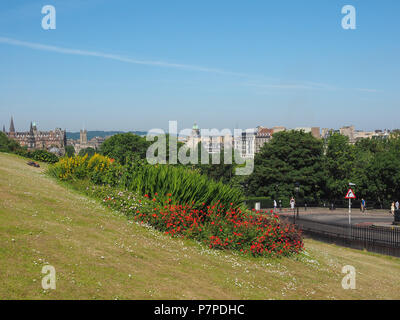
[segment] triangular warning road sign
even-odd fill
[[[354,191],[351,189],[349,189],[345,198],[348,199],[356,199],[356,197]]]

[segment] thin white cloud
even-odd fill
[[[0,43],[28,48],[37,50],[55,52],[63,54],[73,55],[88,56],[96,57],[118,61],[126,63],[142,65],[154,66],[187,70],[220,74],[227,75],[241,76],[247,77],[248,75],[240,73],[230,72],[218,69],[199,66],[182,64],[165,62],[163,61],[156,61],[140,60],[124,57],[119,55],[104,53],[103,52],[89,51],[77,49],[65,48],[56,46],[30,42],[22,41],[14,39],[4,37],[0,37]]]
[[[355,89],[355,90],[363,92],[374,93],[378,93],[383,91],[375,89],[362,88],[359,88]]]
[[[186,70],[234,76],[252,79],[260,78],[259,76],[227,71],[219,69],[200,66],[183,64],[160,61],[142,60],[134,59],[118,55],[101,52],[67,48],[57,46],[25,41],[4,37],[0,37],[0,43],[38,50],[70,55],[89,56],[113,60],[125,63],[158,67],[171,68]],[[245,83],[244,86],[255,87],[260,89],[291,90],[336,90],[340,89],[328,84],[305,81],[294,83],[285,83],[278,80],[269,79],[270,82],[274,81],[275,83],[264,84],[254,83]],[[358,88],[353,90],[374,93],[382,91],[371,89],[363,89]]]
[[[328,84],[312,82],[306,81],[295,83],[284,83],[284,82],[264,84],[254,83],[247,83],[243,85],[247,86],[261,89],[265,89],[288,90],[326,90],[330,91],[343,90],[359,91],[360,92],[377,93],[382,92],[381,90],[361,88],[342,88],[333,86]]]
[[[282,83],[262,84],[248,83],[244,86],[257,87],[255,88],[268,89],[299,90],[336,90],[336,88],[330,85],[322,84],[323,83],[307,82],[302,82],[300,83]]]

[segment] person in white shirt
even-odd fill
[[[296,209],[295,208],[295,201],[293,197],[292,197],[290,201],[290,205],[292,210]]]
[[[275,199],[273,203],[274,209],[274,213],[278,212],[277,211],[277,203]]]

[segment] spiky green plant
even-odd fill
[[[182,204],[211,204],[219,201],[223,204],[227,205],[240,206],[243,202],[243,196],[240,190],[210,179],[206,176],[200,174],[196,171],[186,167],[169,165],[160,165],[139,164],[126,167],[120,181],[121,187],[144,194],[153,195],[158,194],[158,198],[162,197],[166,198],[171,197],[174,202]]]

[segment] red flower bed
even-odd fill
[[[171,194],[159,198],[157,194],[140,196],[131,192],[115,190],[109,187],[92,186],[86,190],[89,194],[102,198],[104,204],[123,212],[137,221],[151,225],[155,228],[171,236],[194,239],[204,243],[210,248],[225,250],[234,250],[255,256],[286,256],[298,253],[304,248],[301,233],[293,225],[281,220],[271,211],[243,211],[239,209],[235,209],[232,205],[226,208],[219,202],[211,206],[207,206],[203,202],[200,206],[193,204],[177,205],[172,203]]]
[[[150,210],[137,211],[136,220],[151,225],[167,234],[195,239],[206,243],[210,248],[236,250],[256,256],[285,256],[297,253],[303,249],[303,243],[300,232],[292,225],[280,220],[271,212],[254,211],[250,213],[229,207],[225,208],[219,203],[212,206],[204,206],[199,209],[194,209],[192,205],[172,205],[169,198],[161,207],[156,205]],[[158,203],[153,197],[154,204]]]

